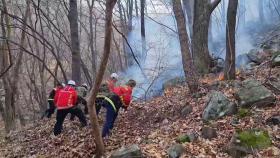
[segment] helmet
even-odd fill
[[[76,85],[75,81],[71,80],[69,80],[67,84],[70,85],[76,86],[74,85]]]
[[[119,77],[117,73],[112,73],[110,77],[113,78],[118,79],[118,77]]]
[[[87,88],[88,87],[86,83],[84,83],[80,86]]]

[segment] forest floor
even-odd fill
[[[210,122],[211,126],[217,128],[217,138],[210,140],[205,139],[201,137],[201,128],[205,125],[201,117],[207,101],[207,93],[211,90],[211,85],[215,82],[224,82],[225,86],[218,89],[223,92],[228,97],[233,100],[234,88],[224,81],[218,81],[218,77],[208,76],[200,79],[202,84],[200,88],[201,97],[196,98],[190,93],[185,85],[178,86],[166,89],[163,96],[157,97],[145,102],[135,102],[126,112],[121,111],[118,117],[111,137],[105,140],[106,152],[108,156],[114,151],[123,146],[134,144],[139,145],[145,157],[157,157],[155,158],[167,157],[167,148],[174,144],[177,137],[182,134],[192,132],[196,132],[199,136],[198,140],[190,143],[184,143],[185,153],[182,157],[197,157],[201,158],[208,157],[226,158],[231,157],[223,151],[223,147],[229,142],[236,129],[262,128],[268,131],[272,139],[273,147],[280,148],[280,130],[278,126],[267,126],[266,119],[275,114],[280,114],[280,95],[277,95],[277,101],[275,106],[258,109],[259,108],[251,108],[253,115],[241,118],[238,125],[231,125],[232,120],[238,116],[229,116]],[[55,117],[49,119],[39,120],[34,124],[20,131],[13,132],[0,141],[1,152],[0,157],[38,157],[42,158],[49,157],[93,157],[95,145],[94,145],[90,126],[84,128],[80,128],[78,120],[72,122],[68,119],[65,120],[63,133],[57,137],[52,136],[52,132],[55,121]],[[280,72],[278,67],[271,70],[267,68],[260,68],[249,73],[241,72],[238,80],[250,78],[255,78],[262,82],[268,77],[280,77]],[[275,155],[271,154],[271,148],[258,151],[252,155],[248,155],[248,157],[278,157]],[[193,109],[191,113],[184,118],[181,114],[181,109],[187,105],[191,105]]]

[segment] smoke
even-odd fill
[[[157,23],[148,18],[145,19],[146,35],[146,41],[147,55],[142,55],[142,48],[140,24],[140,19],[136,17],[133,20],[133,29],[128,38],[129,42],[133,49],[133,50],[141,64],[143,72],[136,64],[128,68],[122,75],[127,79],[131,78],[137,80],[137,87],[134,92],[134,96],[138,98],[148,98],[152,96],[159,95],[162,90],[162,86],[165,81],[180,76],[184,76],[182,65],[179,41],[176,33],[173,32],[165,26],[177,30],[174,17],[171,14],[170,10],[166,10],[167,14],[157,14],[157,11],[154,12],[154,19]],[[266,29],[270,26],[275,24],[275,21],[261,21],[259,11],[259,1],[253,0],[240,0],[238,5],[236,33],[236,49],[237,65],[241,65],[247,63],[241,58],[252,49],[256,47],[256,36],[265,29]],[[209,49],[212,54],[217,57],[225,58],[226,49],[226,17],[228,0],[222,0],[211,16],[211,24],[209,32]],[[278,15],[271,10],[270,0],[266,0],[264,3],[264,19],[268,19],[269,16],[279,20]],[[149,9],[149,14],[152,14],[151,9]],[[165,12],[162,8],[160,11]],[[223,3],[225,7],[221,7]],[[147,5],[152,5],[148,3]],[[157,24],[159,23],[164,25]]]
[[[180,49],[176,34],[169,29],[157,23],[161,23],[168,26],[173,29],[176,30],[172,16],[167,15],[165,16],[157,16],[152,20],[147,18],[145,19],[146,35],[146,52],[143,56],[142,49],[140,19],[135,17],[133,20],[133,31],[129,34],[128,39],[138,60],[140,60],[140,63],[142,70],[136,64],[128,68],[121,76],[125,76],[127,79],[131,78],[136,80],[137,86],[134,91],[134,96],[138,98],[143,98],[147,99],[151,96],[160,95],[162,88],[163,82],[169,79],[173,78],[177,76],[183,76],[183,70],[182,66]]]
[[[247,53],[252,49],[258,47],[255,39],[263,32],[276,24],[277,20],[275,21],[271,20],[267,21],[268,17],[274,17],[274,19],[279,19],[275,13],[277,11],[271,11],[273,7],[270,0],[265,0],[260,1],[254,0],[240,0],[238,6],[237,16],[236,33],[236,57],[241,56]],[[218,57],[225,58],[226,48],[226,17],[228,4],[228,0],[222,0],[221,2],[214,11],[211,16],[211,23],[212,25],[209,31],[209,36],[213,35],[212,38],[209,38],[209,48],[213,55]],[[261,20],[259,6],[259,2],[263,2],[263,14],[264,18],[265,19]],[[239,64],[237,59],[237,65],[242,65],[240,62]]]

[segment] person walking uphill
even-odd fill
[[[78,96],[76,91],[74,87],[76,86],[75,81],[71,80],[69,80],[66,86],[62,89],[57,92],[54,99],[55,104],[57,108],[56,125],[55,123],[54,130],[54,135],[57,135],[61,133],[64,120],[68,113],[70,113],[77,116],[79,119],[83,128],[85,125],[86,127],[87,123],[85,116],[81,110],[82,109],[76,108],[75,107],[75,106],[77,102]]]
[[[55,106],[54,99],[56,92],[63,88],[65,85],[64,83],[60,84],[62,83],[57,83],[56,87],[52,89],[52,90],[49,95],[48,100],[48,109],[46,110],[41,118],[43,119],[46,116],[48,118],[52,117],[51,116],[55,111]]]
[[[102,133],[102,137],[104,137],[108,136],[113,128],[114,123],[118,115],[118,110],[119,112],[120,107],[127,109],[131,101],[132,95],[132,91],[135,86],[136,86],[136,82],[133,80],[129,80],[126,84],[125,86],[115,87],[113,91],[115,92],[113,93],[108,96],[102,95],[98,95],[97,98],[96,109],[98,114],[102,106],[103,107],[106,109],[106,119],[104,124],[103,127]]]

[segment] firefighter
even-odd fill
[[[84,114],[88,114],[88,110],[87,105],[86,97],[88,89],[88,87],[86,83],[84,83],[80,86],[76,87],[77,94],[78,96],[77,105],[76,109],[77,108],[83,109],[81,108],[84,107]],[[70,120],[73,121],[75,119],[75,115],[71,114]]]
[[[123,86],[115,87],[113,91],[114,92],[107,96],[103,95],[98,95],[97,98],[96,106],[97,114],[98,114],[102,106],[103,107],[106,109],[106,118],[105,122],[103,126],[102,135],[102,137],[105,137],[109,135],[111,130],[113,129],[113,126],[118,114],[119,109],[122,107],[126,109],[129,105],[131,101],[132,95],[132,91],[135,86],[136,86],[136,82],[134,80],[130,80],[125,84],[127,85]]]
[[[56,123],[54,127],[54,134],[55,136],[61,133],[61,132],[63,125],[64,120],[68,113],[70,113],[78,117],[81,123],[82,127],[86,126],[87,124],[86,118],[81,109],[75,107],[77,103],[78,97],[77,93],[75,89],[75,81],[71,80],[69,80],[67,84],[64,88],[59,90],[55,95],[54,100],[57,110]]]
[[[116,87],[116,82],[117,82],[119,77],[117,73],[113,73],[110,75],[110,79],[106,82],[109,89],[111,93],[112,92],[113,92],[115,85]]]
[[[66,85],[63,83],[57,83],[56,87],[52,89],[52,90],[49,95],[48,100],[48,109],[46,110],[41,118],[43,119],[46,116],[48,118],[52,117],[51,116],[55,111],[54,97],[57,91],[63,88]]]

